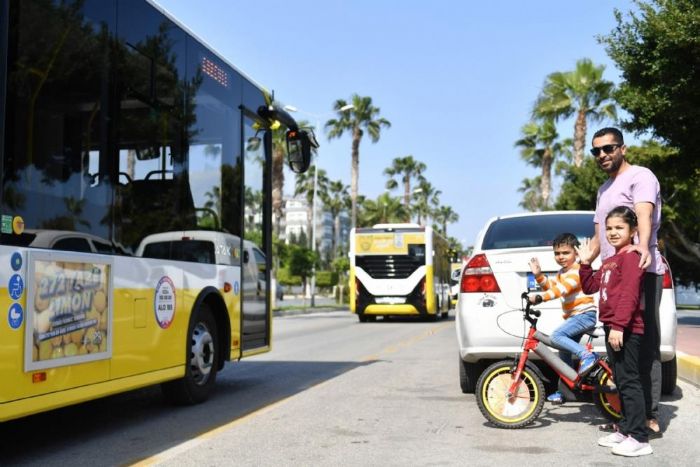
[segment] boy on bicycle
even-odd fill
[[[534,257],[528,262],[537,282],[545,292],[541,294],[530,294],[528,298],[531,304],[561,298],[564,322],[550,336],[552,341],[560,351],[560,358],[571,367],[573,353],[579,358],[579,365],[578,374],[582,376],[588,373],[596,363],[599,357],[594,353],[589,351],[583,346],[579,342],[584,333],[594,328],[597,320],[595,303],[592,296],[586,295],[582,292],[579,271],[580,265],[576,262],[577,256],[575,248],[579,246],[579,240],[572,233],[562,233],[553,240],[553,248],[555,260],[561,267],[555,278],[549,278],[542,273],[538,259]],[[559,390],[547,397],[548,401],[555,403],[563,403],[563,396]]]

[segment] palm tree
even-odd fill
[[[363,97],[353,93],[351,98],[353,107],[348,110],[348,103],[341,99],[336,100],[333,107],[338,114],[338,118],[328,120],[325,124],[329,139],[340,138],[347,130],[352,136],[351,162],[351,198],[352,202],[351,215],[351,226],[355,228],[357,219],[357,205],[359,170],[359,146],[365,130],[369,133],[371,141],[375,143],[379,140],[382,127],[390,127],[391,123],[386,118],[378,118],[381,109],[373,106],[371,97]]]
[[[447,224],[457,222],[459,219],[459,215],[455,212],[454,212],[450,206],[440,206],[434,213],[435,221],[439,223],[441,227],[441,232],[444,237],[448,238],[447,231]]]
[[[425,164],[414,159],[412,155],[404,157],[398,157],[393,160],[391,167],[384,170],[384,174],[390,177],[385,186],[389,189],[394,189],[398,186],[398,182],[394,177],[400,174],[404,187],[404,204],[409,215],[408,221],[410,221],[410,206],[411,184],[412,179],[424,180],[422,174],[427,168]]]
[[[316,190],[317,196],[321,197],[319,193],[325,193],[328,189],[329,180],[324,169],[318,169],[317,175],[315,174],[316,168],[314,164],[308,171],[301,173],[297,173],[296,176],[294,196],[304,195],[312,214],[308,217],[307,224],[307,235],[309,235],[313,228],[313,215],[314,181],[314,176],[316,176]],[[312,241],[311,237],[309,236],[310,242]]]
[[[340,225],[340,214],[345,208],[346,199],[348,198],[348,192],[349,186],[345,185],[340,179],[336,181],[330,181],[328,184],[328,190],[321,193],[324,206],[329,210],[334,221],[333,227],[332,246],[332,258],[334,259],[338,256],[337,247],[339,245]]]
[[[536,122],[530,122],[524,125],[521,130],[523,137],[514,143],[516,147],[520,147],[521,157],[530,165],[541,168],[539,195],[540,202],[538,204],[541,209],[547,209],[550,205],[552,170],[555,159],[562,153],[563,148],[561,143],[557,141],[559,136],[553,118],[547,118],[540,125]]]
[[[361,223],[364,226],[369,226],[380,223],[392,223],[403,222],[408,215],[400,199],[385,192],[375,200],[365,200],[363,204]]]
[[[520,206],[529,211],[536,211],[540,209],[542,205],[541,194],[539,190],[541,183],[541,176],[537,176],[531,179],[527,178],[522,180],[521,186],[518,190],[518,192],[524,193],[523,200],[519,204]]]
[[[556,120],[576,115],[574,127],[574,165],[580,168],[583,159],[587,128],[587,119],[594,121],[600,121],[607,118],[612,120],[616,119],[616,107],[612,99],[612,94],[614,86],[612,82],[602,79],[604,65],[596,67],[591,60],[583,58],[577,62],[575,70],[568,72],[555,72],[548,76],[541,94],[534,105],[533,115],[537,118],[552,118]]]
[[[413,197],[414,201],[412,209],[417,218],[417,223],[421,225],[427,225],[429,217],[430,218],[435,207],[439,206],[439,196],[442,192],[434,188],[431,183],[426,180],[421,180],[417,189],[413,190]],[[425,223],[423,223],[423,219],[425,219]]]

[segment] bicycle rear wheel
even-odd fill
[[[595,375],[597,386],[597,391],[594,395],[594,401],[599,410],[605,417],[614,422],[621,418],[621,403],[618,391],[614,382],[613,376],[605,367],[601,367],[600,371]]]
[[[513,360],[504,360],[490,365],[482,374],[477,382],[476,397],[478,406],[482,414],[492,423],[498,427],[512,429],[526,426],[539,416],[544,404],[544,385],[538,374],[526,366],[521,374],[514,394],[509,397],[508,392],[513,382]]]

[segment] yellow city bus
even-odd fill
[[[272,101],[269,93],[245,76],[155,4],[146,0],[66,0],[61,2],[34,0],[1,0],[0,114],[2,177],[0,184],[0,283],[0,309],[4,310],[0,330],[0,422],[160,382],[167,398],[178,403],[198,403],[207,398],[224,363],[271,349],[270,272],[271,129],[286,125],[289,161],[294,171],[306,171],[315,141]]]
[[[447,241],[430,227],[423,227],[416,224],[378,224],[370,228],[352,228],[350,235],[350,296],[350,311],[357,314],[360,323],[373,320],[378,316],[418,316],[428,319],[447,318],[449,306],[450,255]]]

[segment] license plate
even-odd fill
[[[532,272],[528,272],[527,275],[527,289],[529,292],[533,292],[540,291],[542,290],[535,278],[535,276]]]
[[[531,272],[527,272],[527,290],[531,292],[539,292],[543,291],[542,287],[536,282],[535,275]],[[557,277],[558,272],[552,271],[554,272],[543,272],[544,275],[550,278],[554,278]]]
[[[375,298],[375,302],[379,304],[401,304],[405,303],[405,297],[393,297],[389,296],[387,297],[377,297]]]

